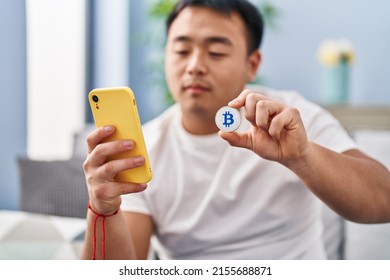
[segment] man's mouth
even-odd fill
[[[185,91],[188,92],[193,95],[200,95],[210,91],[210,87],[209,86],[202,83],[187,83],[189,84],[185,84],[183,88],[184,88]]]

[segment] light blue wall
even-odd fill
[[[133,90],[136,96],[141,121],[144,122],[152,117],[149,110],[147,94],[151,92],[150,81],[148,78],[147,59],[146,59],[148,52],[148,44],[144,34],[149,31],[146,25],[144,24],[147,13],[146,6],[144,1],[131,1],[130,10],[130,55],[129,59],[130,65],[129,72],[130,70],[130,86]]]
[[[272,0],[271,2],[279,8],[281,12],[278,29],[267,32],[262,50],[264,58],[261,72],[267,85],[283,89],[294,89],[299,91],[308,98],[314,101],[321,101],[321,77],[322,69],[317,60],[316,55],[317,48],[323,39],[346,38],[351,41],[356,51],[356,62],[352,65],[351,82],[351,91],[350,102],[355,103],[390,104],[390,0],[323,0],[319,1],[305,0]]]
[[[0,209],[17,209],[19,204],[18,174],[16,160],[16,156],[20,156],[25,155],[26,151],[26,62],[25,19],[25,0],[0,0],[0,106],[0,129],[1,133],[0,142]]]
[[[165,108],[164,89],[161,84],[165,78],[163,70],[163,64],[164,46],[163,42],[165,37],[165,27],[160,24],[157,27],[148,16],[148,4],[151,1],[131,1],[130,10],[130,85],[136,96],[141,122],[143,123],[160,113]]]
[[[351,41],[356,51],[356,60],[352,66],[350,86],[350,102],[356,104],[390,104],[390,0],[321,0],[317,1],[309,0],[272,0],[268,2],[275,5],[280,11],[280,16],[277,20],[277,30],[271,30],[267,29],[262,47],[263,55],[263,60],[260,71],[260,76],[265,85],[278,89],[296,90],[312,101],[321,103],[324,98],[322,94],[322,79],[323,69],[317,60],[316,53],[322,40],[345,38]],[[131,83],[138,93],[149,94],[159,89],[152,86],[154,82],[145,68],[151,52],[145,51],[151,48],[150,42],[143,45],[138,41],[136,47],[132,46],[131,51]],[[153,29],[153,25],[147,15],[146,3],[142,1],[132,1],[131,22],[132,37],[136,32],[149,32]],[[150,118],[155,113],[151,113],[144,116],[144,120]],[[148,102],[142,102],[146,107],[143,111],[148,109]],[[250,0],[255,3],[261,3],[263,0]]]

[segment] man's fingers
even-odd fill
[[[279,140],[280,138],[281,133],[283,129],[289,130],[297,128],[294,126],[298,123],[297,121],[300,117],[299,111],[297,109],[293,108],[289,108],[283,111],[272,119],[269,129],[269,132],[270,136],[274,138]]]
[[[282,110],[283,106],[278,102],[260,94],[254,92],[246,88],[237,98],[228,103],[228,105],[235,108],[239,108],[243,107],[245,110],[245,118],[253,125],[264,129],[268,129],[271,118]]]
[[[228,132],[220,131],[218,132],[220,137],[225,140],[232,146],[246,148],[250,148],[250,146],[248,142],[248,138],[246,134],[243,134],[235,132]]]
[[[252,91],[248,89],[244,89],[240,94],[240,95],[233,100],[228,103],[228,106],[235,108],[237,108],[237,109],[245,105],[247,95],[251,93],[252,93]]]
[[[135,193],[143,191],[147,188],[147,184],[143,184],[129,183],[117,182],[119,183],[115,183],[114,188],[114,194],[115,196],[128,194],[133,193]]]
[[[88,152],[89,153],[91,153],[99,143],[100,143],[106,138],[113,134],[115,131],[115,127],[111,126],[104,126],[96,129],[89,134],[87,138]]]
[[[130,150],[134,148],[135,144],[132,140],[119,140],[115,141],[98,144],[95,148],[90,154],[87,160],[90,164],[89,165],[94,167],[98,167],[102,165],[106,162],[108,156],[114,155],[115,154],[119,154]]]
[[[110,161],[97,168],[94,172],[86,173],[86,180],[88,185],[92,185],[96,186],[93,191],[92,196],[96,198],[113,198],[124,194],[138,192],[145,190],[147,184],[142,184],[121,182],[117,182],[113,179],[118,173],[122,171],[131,169],[136,168],[144,164],[145,160],[143,156],[135,157]]]
[[[248,89],[244,89],[239,95],[239,96],[232,100],[228,103],[228,106],[233,107],[238,109],[239,108],[246,105],[248,101],[252,100],[255,102],[259,101],[260,100],[269,100],[269,98],[259,93],[253,92],[252,90]]]
[[[97,169],[96,176],[101,179],[104,180],[108,178],[108,179],[113,181],[115,176],[120,172],[123,171],[136,168],[143,165],[145,162],[145,160],[143,156],[135,156],[137,157],[126,158],[124,159],[112,160],[104,164]]]
[[[257,95],[251,92],[246,95],[245,102],[243,106],[245,109],[245,117],[251,124],[255,126],[256,124],[256,106],[259,101],[260,101]]]
[[[260,100],[256,103],[256,107],[254,115],[250,118],[254,118],[256,126],[268,131],[271,122],[273,118],[283,111],[284,107],[282,104],[276,101],[272,100]]]

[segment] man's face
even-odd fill
[[[166,52],[166,61],[165,65],[167,82],[173,97],[181,106],[183,115],[183,123],[189,128],[190,120],[202,120],[201,123],[205,125],[214,125],[214,118],[216,111],[238,95],[243,89],[246,83],[255,77],[261,54],[257,52],[248,56],[246,31],[243,20],[235,13],[229,16],[224,15],[203,7],[188,7],[183,10],[173,22],[168,33]]]

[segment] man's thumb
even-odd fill
[[[228,142],[231,146],[247,148],[246,144],[245,146],[246,141],[244,141],[244,136],[235,132],[228,132],[220,131],[218,132],[220,137]]]

